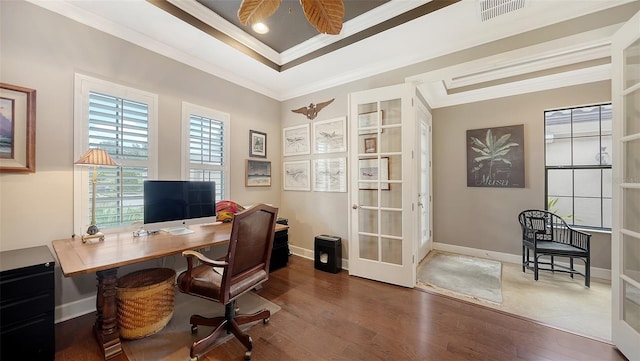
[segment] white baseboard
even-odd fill
[[[314,254],[314,250],[311,250],[296,246],[289,245],[290,252],[295,255],[298,256],[308,259],[313,260],[315,259]],[[342,269],[344,270],[348,270],[348,259],[344,257],[342,257]]]
[[[517,255],[504,253],[466,247],[434,242],[433,245],[433,249],[442,251],[475,257],[489,259],[502,262],[506,262],[516,264],[522,264],[522,255]],[[611,281],[611,270],[591,267],[591,277]],[[584,265],[580,265],[576,263],[575,267],[582,272],[584,272]]]
[[[66,303],[55,307],[54,315],[55,319],[55,323],[61,322],[81,316],[87,314],[91,312],[95,312],[96,308],[96,296],[93,296],[71,302]]]

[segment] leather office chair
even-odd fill
[[[538,270],[545,270],[569,273],[573,279],[574,274],[579,274],[585,277],[585,286],[590,288],[590,234],[573,229],[560,217],[551,212],[540,210],[525,210],[520,213],[518,218],[522,231],[522,270],[529,269],[534,272],[534,279],[538,281]],[[585,267],[585,273],[578,271],[574,266],[574,258],[583,260]],[[569,267],[556,263],[553,257],[564,257],[569,258]],[[550,262],[538,260],[543,256],[550,256]],[[530,252],[533,252],[533,259],[530,258]]]
[[[251,290],[268,279],[270,259],[273,245],[275,227],[278,209],[264,204],[259,204],[234,216],[227,254],[223,260],[212,260],[195,251],[186,251],[182,253],[187,259],[188,267],[186,271],[180,274],[177,281],[180,291],[224,304],[226,314],[222,317],[207,318],[199,315],[191,315],[192,332],[196,333],[198,325],[213,326],[214,330],[206,337],[192,344],[190,354],[192,361],[196,361],[215,341],[222,332],[233,333],[247,349],[244,359],[251,360],[253,344],[251,337],[241,331],[239,325],[260,320],[267,324],[271,312],[266,308],[252,315],[236,315],[236,298]]]

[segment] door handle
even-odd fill
[[[359,208],[359,206],[355,204],[354,204],[353,203],[352,208],[355,210]]]

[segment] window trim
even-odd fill
[[[189,145],[190,147],[190,136],[189,131],[191,114],[193,114],[223,122],[224,131],[223,142],[223,154],[224,154],[222,170],[224,174],[224,192],[221,199],[230,199],[232,184],[230,181],[231,163],[230,145],[231,139],[230,114],[206,107],[183,101],[182,104],[182,122],[181,126],[182,138],[181,156],[182,162],[182,176],[183,180],[189,180],[189,175],[191,167]]]
[[[89,104],[89,95],[90,91],[108,94],[119,97],[142,102],[148,104],[149,120],[149,127],[148,131],[149,139],[149,158],[146,164],[149,179],[156,179],[158,171],[157,139],[158,135],[158,95],[123,85],[81,74],[75,72],[74,79],[74,142],[73,161],[77,160],[88,150],[89,144],[88,110]],[[82,234],[89,225],[85,220],[89,219],[89,187],[90,167],[80,167],[73,165],[73,189],[74,193],[73,212],[73,229],[75,234]],[[120,227],[111,227],[100,230],[105,233],[118,232],[133,229],[140,225],[136,224],[130,225],[124,225]]]

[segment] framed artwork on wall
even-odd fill
[[[377,151],[377,138],[373,137],[374,138],[365,138],[364,141],[364,147],[365,153],[376,153]]]
[[[347,148],[346,143],[346,118],[344,117],[315,122],[313,125],[314,149],[314,153],[324,154],[325,153],[346,152]]]
[[[467,176],[467,187],[524,188],[524,125],[517,125],[470,130],[466,132]]]
[[[271,187],[271,162],[267,161],[253,160],[247,159],[245,168],[246,172],[245,185],[247,187]]]
[[[331,158],[327,159],[319,159],[313,160],[313,191],[332,192],[347,192],[346,158]]]
[[[250,130],[249,155],[249,157],[266,158],[267,154],[267,137],[266,133],[261,132],[252,130]]]
[[[36,123],[36,90],[22,87],[3,83],[0,83],[0,172],[35,172]]]
[[[304,160],[302,161],[297,161],[283,162],[283,190],[311,191],[310,180],[310,160]]]
[[[380,111],[375,111],[364,113],[358,114],[358,128],[363,128],[376,127],[380,126],[380,115],[384,114],[381,109]],[[359,135],[368,134],[374,134],[381,130],[374,128],[372,129],[359,129]]]
[[[310,147],[309,124],[305,124],[303,125],[288,127],[283,129],[283,155],[288,156],[308,154],[310,153]]]

